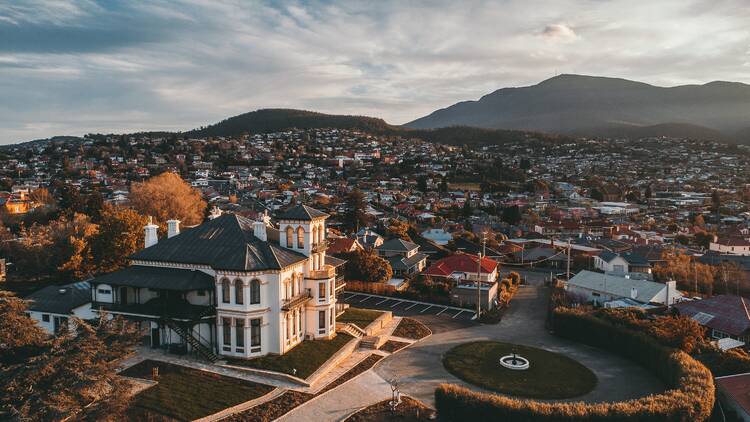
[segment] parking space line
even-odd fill
[[[437,316],[441,314],[450,308],[444,307],[443,310],[442,310],[438,313],[435,315]]]
[[[365,299],[360,300],[359,303],[361,303],[367,300],[372,298],[372,296],[366,296]]]
[[[454,319],[459,315],[464,312],[468,312],[470,311],[462,310],[461,310],[452,317]]]
[[[430,305],[428,306],[419,313],[423,313],[432,307],[432,305]]]
[[[393,308],[398,305],[405,302],[402,301],[399,301],[390,306],[392,308]]]
[[[387,298],[381,301],[376,303],[376,305],[380,305],[380,304],[388,301],[392,299]]]
[[[408,310],[412,308],[413,307],[418,305],[418,303],[414,302],[416,303],[414,303],[406,308],[404,309],[407,310]]]
[[[352,294],[347,297],[344,297],[344,300],[350,300],[357,296],[359,296],[359,294]]]

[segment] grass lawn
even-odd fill
[[[417,320],[410,318],[403,318],[392,334],[399,337],[419,340],[431,334],[431,330],[426,326]]]
[[[501,393],[520,397],[546,399],[560,399],[577,397],[587,393],[596,386],[597,378],[593,372],[578,362],[568,357],[537,348],[500,342],[479,341],[459,345],[448,351],[443,359],[443,364],[449,372],[468,383]],[[499,357],[516,352],[530,361],[530,369],[522,371],[508,369],[499,365]]]
[[[356,308],[350,307],[340,316],[336,318],[336,322],[347,323],[352,323],[363,329],[384,313],[376,310]]]
[[[434,414],[434,411],[420,402],[409,397],[402,396],[402,401],[397,407],[395,413],[392,413],[388,403],[390,399],[382,401],[363,409],[346,419],[345,422],[388,422],[392,421],[405,422],[416,422],[431,421],[430,415]]]
[[[143,410],[156,413],[179,420],[192,420],[212,414],[227,408],[262,396],[272,391],[273,387],[211,373],[168,363],[149,360],[145,360],[121,372],[121,375],[151,380],[152,367],[159,367],[158,384],[143,391],[135,396],[132,405],[134,414],[142,414]]]
[[[296,346],[290,351],[282,355],[271,355],[248,360],[240,359],[227,359],[231,364],[286,373],[304,379],[312,374],[332,356],[354,337],[347,334],[337,333],[336,337],[330,340],[306,340]],[[296,374],[293,372],[296,368]]]

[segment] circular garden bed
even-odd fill
[[[596,385],[597,379],[594,373],[582,364],[566,356],[533,347],[499,342],[479,341],[459,345],[448,351],[443,359],[444,366],[452,374],[468,383],[490,390],[509,395],[522,397],[544,399],[563,399],[581,396],[591,391]],[[499,358],[515,352],[531,361],[529,369],[520,371],[505,368],[499,364]]]

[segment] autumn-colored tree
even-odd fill
[[[151,216],[159,223],[163,223],[170,219],[177,219],[186,225],[196,225],[201,223],[204,217],[207,204],[202,198],[201,193],[189,185],[177,174],[170,172],[166,172],[140,183],[133,183],[129,197],[131,206],[142,215]]]
[[[411,241],[411,238],[408,233],[409,229],[409,225],[407,222],[397,219],[393,218],[388,221],[388,225],[386,228],[386,232],[389,236]]]
[[[45,188],[39,188],[34,190],[30,192],[29,199],[36,204],[42,206],[50,205],[54,205],[55,201],[49,191]]]
[[[30,349],[34,349],[41,346],[46,337],[45,332],[26,314],[27,306],[24,301],[16,297],[9,292],[0,290],[0,367],[4,366],[17,361],[30,352]]]
[[[146,217],[129,208],[118,208],[106,205],[102,213],[102,219],[98,229],[98,233],[90,240],[90,248],[93,259],[93,272],[98,273],[110,272],[123,267],[127,264],[126,257],[143,248],[143,237],[141,233],[147,221]]]
[[[21,421],[30,420],[62,420],[68,418],[79,420],[121,420],[131,396],[131,385],[116,374],[119,361],[130,353],[137,340],[137,333],[133,326],[118,318],[109,320],[104,314],[95,325],[74,318],[71,325],[75,330],[42,341],[40,345],[35,338],[25,345],[10,347],[6,353],[14,355],[15,361],[0,366],[0,419]],[[0,309],[0,321],[5,321],[7,311],[11,316],[26,310],[16,302],[10,307]],[[25,330],[32,332],[39,329],[29,317],[22,323],[16,316],[15,321]],[[0,322],[0,331],[9,328]],[[17,352],[18,347],[25,347],[22,353]],[[37,347],[30,350],[29,343]]]
[[[372,282],[387,282],[393,275],[392,269],[388,261],[380,257],[372,250],[358,250],[350,253],[344,254],[343,258],[347,260],[345,267],[346,276],[348,279]]]
[[[676,280],[680,289],[689,291],[700,292],[710,296],[713,292],[713,288],[715,276],[715,270],[712,266],[694,261],[690,256],[672,251],[665,251],[663,255],[664,262],[655,266],[654,271],[655,278],[660,281],[666,281],[672,279]]]
[[[684,316],[664,316],[656,319],[650,322],[647,331],[661,343],[667,346],[680,349],[688,353],[692,353],[697,346],[702,343],[705,333],[703,327],[691,318]]]
[[[85,276],[85,264],[91,262],[92,258],[88,249],[88,240],[97,232],[97,226],[91,223],[89,217],[82,214],[64,214],[47,225],[35,224],[28,228],[22,227],[18,241],[5,242],[3,246],[4,252],[14,264],[18,274],[31,278],[65,278],[71,276],[79,278]]]

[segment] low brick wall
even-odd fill
[[[260,369],[236,365],[226,364],[218,364],[218,366],[246,372],[257,376],[270,378],[286,382],[290,382],[305,387],[309,387],[309,383],[302,379],[291,375],[280,372],[264,370]]]

